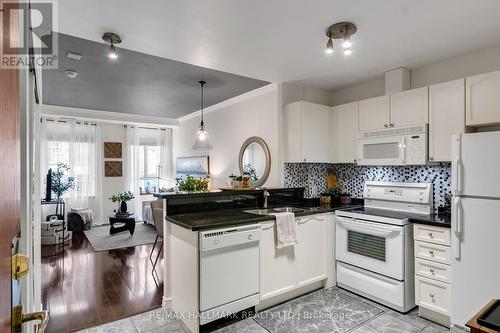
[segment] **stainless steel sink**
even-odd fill
[[[247,210],[243,212],[257,215],[268,215],[276,212],[272,209],[255,209],[251,210]]]
[[[274,208],[273,210],[277,212],[302,212],[306,210],[302,208],[292,207],[280,207],[278,208]]]
[[[304,210],[305,209],[294,207],[279,207],[279,208],[259,209],[248,210],[244,211],[244,212],[257,215],[269,215],[273,213],[284,212],[303,212]]]

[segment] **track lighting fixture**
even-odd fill
[[[334,51],[333,46],[333,42],[331,38],[329,38],[327,44],[325,52],[328,54],[332,54]]]
[[[117,51],[114,45],[114,44],[118,44],[122,42],[120,36],[114,33],[110,32],[107,32],[103,34],[102,38],[105,42],[109,43],[108,53],[108,57],[113,60],[117,59],[118,57]]]
[[[338,40],[342,40],[343,53],[347,56],[353,53],[352,46],[351,36],[358,30],[355,24],[348,22],[341,22],[332,25],[327,29],[326,34],[328,40],[325,52],[328,54],[334,53],[333,39]]]

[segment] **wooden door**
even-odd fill
[[[20,144],[19,121],[19,71],[15,69],[0,69],[0,114],[2,118],[0,124],[0,247],[0,332],[10,332],[11,310],[11,246],[12,240],[20,229]],[[18,35],[18,22],[11,22],[11,31],[16,31],[15,35]],[[2,33],[2,42],[10,42],[10,37]],[[0,0],[0,5],[2,9],[4,1]],[[2,23],[0,18],[0,27]]]

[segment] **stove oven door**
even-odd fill
[[[404,278],[404,267],[405,247],[404,227],[351,218],[336,216],[336,259],[343,262],[377,273],[402,281]]]

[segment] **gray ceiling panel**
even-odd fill
[[[213,105],[268,84],[267,82],[162,58],[124,49],[117,48],[119,57],[115,62],[107,58],[107,49],[105,44],[91,41],[59,33],[59,70],[43,70],[43,104],[54,105],[162,117],[177,119],[200,109],[200,89],[198,81],[202,79],[208,82],[205,87],[205,107]],[[81,60],[73,60],[66,57],[67,51],[82,54]],[[66,70],[78,71],[78,76],[72,80],[65,75]]]

